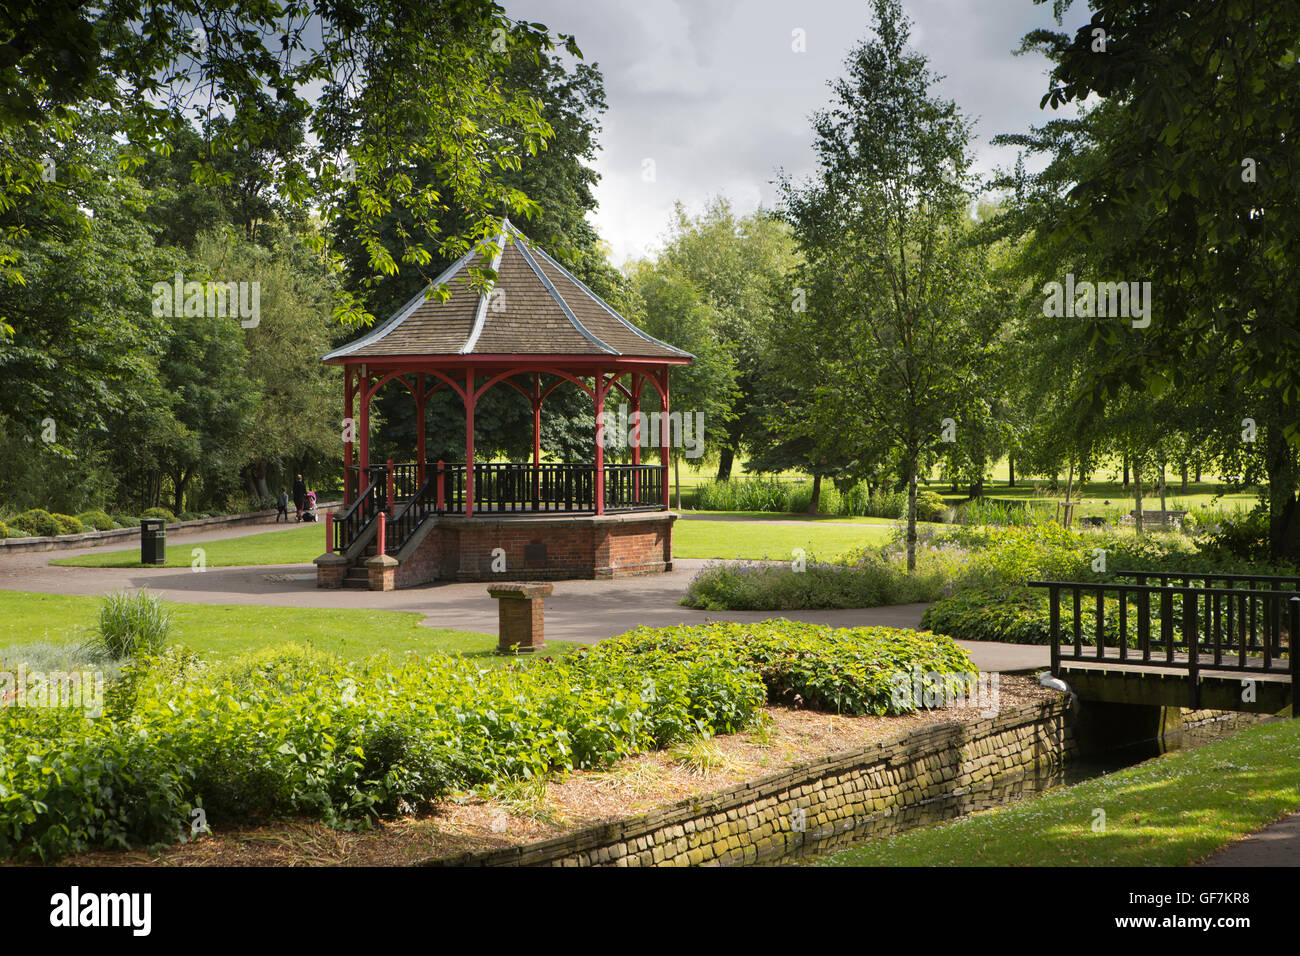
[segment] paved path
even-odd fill
[[[314,565],[211,567],[200,574],[188,568],[90,568],[50,566],[50,561],[104,549],[81,549],[8,555],[0,559],[0,589],[97,596],[118,588],[150,587],[170,600],[193,603],[413,611],[426,615],[424,625],[495,634],[498,608],[481,583],[440,584],[388,592],[346,589],[317,589]],[[706,561],[679,558],[672,573],[605,581],[558,581],[546,603],[546,635],[551,639],[593,643],[643,624],[654,626],[724,620],[751,622],[778,617],[842,627],[877,625],[918,628],[925,603],[863,609],[772,612],[753,611],[705,612],[676,604],[690,580]],[[1049,666],[1047,647],[963,641],[978,668],[989,671],[1017,670]],[[275,531],[264,525],[169,535],[169,543],[183,547],[212,540]]]
[[[1258,832],[1250,835],[1214,853],[1199,865],[1210,867],[1291,867],[1300,866],[1300,812],[1288,816]]]

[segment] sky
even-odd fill
[[[710,196],[724,194],[741,214],[777,203],[775,180],[782,169],[798,181],[815,171],[811,114],[831,103],[828,82],[842,74],[843,60],[854,44],[869,35],[870,11],[866,0],[502,0],[510,14],[575,36],[586,61],[601,68],[609,107],[602,121],[594,226],[611,247],[615,265],[655,252],[666,234],[675,201],[695,214]],[[1037,54],[1013,55],[1025,33],[1039,26],[1072,32],[1089,18],[1082,2],[1067,13],[1063,29],[1052,20],[1051,4],[1037,5],[1030,0],[902,0],[913,25],[911,45],[928,58],[932,72],[945,76],[937,89],[974,120],[976,169],[985,173],[1014,163],[1015,151],[988,145],[997,133],[1022,131],[1051,117],[1038,103],[1047,89],[1048,60]]]

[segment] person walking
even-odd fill
[[[297,474],[293,489],[293,493],[296,511],[295,519],[300,520],[307,491],[302,474]]]
[[[283,485],[277,500],[277,512],[276,523],[280,522],[282,516],[287,523],[287,510],[288,496],[286,488]]]

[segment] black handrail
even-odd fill
[[[1028,586],[1048,589],[1050,605],[1049,628],[1052,672],[1058,674],[1061,662],[1103,662],[1187,670],[1194,678],[1202,665],[1226,671],[1277,673],[1293,670],[1300,661],[1292,653],[1296,615],[1300,597],[1295,591],[1183,585],[1179,586],[1094,582],[1032,581]],[[1062,595],[1067,596],[1071,620],[1062,626]],[[1093,609],[1084,612],[1084,597],[1095,597]],[[1105,606],[1108,597],[1114,601],[1109,617]],[[1136,631],[1129,624],[1132,616],[1136,616]],[[1091,618],[1085,627],[1085,613]]]
[[[426,479],[403,506],[386,525],[385,534],[385,553],[391,555],[398,553],[427,517],[436,510],[436,494],[438,470],[435,465],[431,472],[426,472]]]
[[[381,466],[372,466],[369,470],[371,480],[369,485],[343,513],[333,517],[332,522],[334,539],[333,544],[335,553],[343,554],[369,525],[381,509],[383,490],[386,482],[385,469]]]

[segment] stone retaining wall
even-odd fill
[[[640,815],[530,844],[427,861],[426,865],[502,865],[625,866],[722,864],[752,863],[787,855],[802,846],[869,825],[874,820],[1007,776],[1059,765],[1075,754],[1075,742],[1067,721],[1068,699],[1062,697],[973,722],[941,724],[915,731],[898,738],[816,760],[716,793],[692,798]]]

